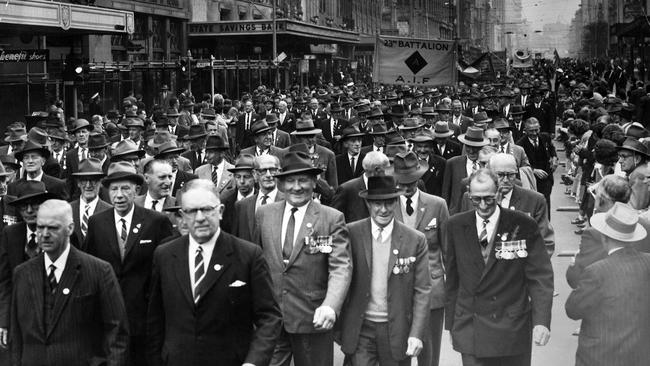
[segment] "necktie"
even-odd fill
[[[56,267],[54,264],[50,264],[49,267],[48,280],[51,294],[54,294],[56,290],[58,283],[55,274]]]
[[[250,124],[251,114],[249,111],[246,116],[246,120],[245,129],[248,130],[250,129]]]
[[[537,148],[538,147],[538,143],[537,139],[535,139],[532,141],[534,148]]]
[[[194,279],[194,301],[196,302],[199,300],[200,294],[198,290],[199,284],[203,277],[205,272],[202,251],[202,247],[200,244],[197,249],[195,258]]]
[[[86,203],[85,207],[84,212],[82,219],[81,226],[81,230],[84,240],[87,234],[88,225],[89,213],[90,205]]]
[[[86,148],[82,148],[82,160],[88,159],[87,158],[87,152]]]
[[[409,197],[407,197],[406,202],[406,213],[410,216],[413,214],[414,210],[412,206],[412,199]]]
[[[202,163],[202,156],[200,151],[201,150],[197,151],[197,162],[200,166]]]
[[[378,227],[377,241],[381,243],[382,241],[382,237],[383,227]]]
[[[482,248],[486,248],[488,244],[487,224],[489,223],[489,220],[485,219],[487,220],[483,220],[483,223],[482,230],[479,236],[479,242]]]
[[[293,247],[294,242],[295,220],[295,213],[298,209],[295,207],[291,207],[291,213],[286,230],[282,252],[284,261],[287,263],[291,255]]]
[[[265,195],[262,197],[261,204],[262,205],[263,205],[267,204],[268,196],[269,195]]]
[[[218,180],[219,182],[218,175],[217,168],[218,167],[214,166],[211,175],[211,179],[215,186],[218,186]]]
[[[120,220],[122,224],[121,227],[120,240],[121,238],[120,247],[120,253],[122,257],[123,258],[124,258],[125,252],[125,248],[127,237],[127,233],[126,220],[122,217]]]
[[[501,153],[505,153],[505,146],[503,145],[500,146],[500,151]]]
[[[151,210],[152,210],[156,211],[156,207],[159,201],[157,200],[152,200]]]
[[[350,164],[352,172],[354,173],[355,171],[355,159],[353,156],[350,160]]]
[[[30,233],[30,238],[27,244],[27,254],[29,258],[32,258],[38,254],[38,248],[36,240],[36,236],[33,232],[31,235]]]

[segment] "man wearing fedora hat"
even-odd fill
[[[489,144],[488,140],[484,137],[484,133],[481,128],[473,127],[469,127],[466,134],[459,135],[459,141],[464,144],[465,151],[465,155],[457,156],[447,160],[443,177],[442,191],[441,196],[447,201],[450,214],[450,216],[460,211],[463,188],[461,183],[463,179],[469,177],[472,173],[480,168],[478,161],[478,153],[482,147]]]
[[[395,219],[395,214],[404,190],[396,187],[395,179],[391,176],[376,176],[368,178],[368,188],[358,193],[363,199],[370,213],[370,217],[347,225],[350,235],[351,254],[354,263],[351,286],[341,316],[341,347],[353,366],[374,364],[387,365],[411,365],[411,357],[418,357],[422,350],[427,328],[426,320],[429,312],[429,299],[431,287],[426,239],[424,235]]]
[[[80,164],[79,171],[73,174],[72,176],[80,192],[80,197],[70,203],[73,215],[73,221],[75,225],[73,235],[75,238],[70,240],[74,243],[78,243],[81,247],[84,244],[88,229],[88,224],[89,218],[95,214],[113,208],[110,204],[99,197],[99,193],[101,186],[100,180],[106,175],[102,167],[101,161],[95,158],[84,159]]]
[[[315,121],[315,125],[319,127],[322,131],[323,136],[337,152],[338,143],[340,139],[342,130],[346,128],[349,124],[349,121],[342,117],[343,112],[344,110],[339,103],[331,103],[329,109],[329,113],[326,113],[323,118]]]
[[[50,150],[52,144],[48,134],[44,129],[37,127],[32,127],[29,131],[27,135],[27,139],[37,143]],[[48,175],[57,178],[61,177],[61,167],[57,161],[50,155],[45,158],[45,162],[42,168],[43,172]]]
[[[319,128],[315,128],[313,119],[310,115],[306,114],[296,122],[296,130],[291,133],[295,140],[293,144],[303,144],[307,145],[308,151],[314,161],[314,165],[322,170],[322,176],[334,191],[338,187],[338,183],[336,163],[336,159],[333,151],[326,147],[322,146],[317,142],[318,137],[323,131]],[[290,148],[285,150],[285,154]]]
[[[428,129],[424,129],[409,140],[412,145],[412,150],[420,161],[424,162],[427,168],[423,173],[421,179],[424,186],[424,190],[428,193],[437,196],[441,196],[442,190],[442,184],[446,166],[446,160],[442,157],[437,155],[433,152],[434,144],[434,140],[432,132]],[[445,124],[448,122],[440,122]]]
[[[172,235],[172,225],[166,215],[137,206],[134,202],[138,186],[143,184],[144,179],[130,162],[123,161],[110,164],[106,177],[102,181],[102,185],[108,189],[113,209],[93,214],[88,221],[88,229],[84,246],[86,252],[110,263],[119,280],[128,316],[130,332],[129,361],[135,365],[145,364],[145,335],[147,307],[153,255],[154,249],[166,238]]]
[[[555,132],[555,122],[551,108],[552,108],[547,102],[543,100],[544,92],[540,90],[536,90],[533,94],[533,101],[525,107],[525,113],[523,118],[526,119],[533,117],[539,121],[540,125],[540,131],[553,135]]]
[[[542,346],[548,342],[553,298],[553,269],[537,224],[534,219],[524,213],[500,207],[498,203],[500,199],[497,176],[488,169],[480,169],[470,175],[469,194],[475,209],[452,216],[447,223],[446,282],[445,326],[451,333],[454,349],[462,354],[463,365],[530,365],[531,343]]]
[[[393,173],[399,188],[404,189],[404,194],[400,196],[399,207],[395,209],[395,219],[425,235],[428,251],[428,261],[431,274],[431,285],[429,325],[426,329],[428,333],[424,338],[424,349],[419,358],[419,364],[426,365],[438,365],[443,324],[445,290],[444,285],[443,247],[444,243],[443,229],[446,225],[449,215],[446,203],[442,198],[418,190],[418,182],[427,171],[427,166],[421,162],[413,152],[408,153],[398,153],[395,157],[393,163]]]
[[[224,155],[228,152],[230,148],[227,142],[220,136],[208,136],[206,140],[206,163],[195,169],[195,174],[202,179],[207,179],[213,182],[219,194],[222,194],[225,190],[234,189],[235,185],[232,173],[228,170],[234,167],[233,165],[224,159]]]
[[[41,203],[55,196],[48,192],[43,182],[33,181],[21,181],[16,188],[16,198],[10,204],[20,214],[22,221],[4,227],[0,239],[0,348],[7,348],[7,333],[10,323],[10,310],[12,287],[12,273],[17,266],[40,254],[36,232],[36,220],[38,209]],[[6,357],[0,350],[0,360]]]
[[[180,155],[188,159],[189,159],[191,168],[194,170],[198,167],[205,163],[205,151],[204,147],[207,134],[205,130],[203,125],[197,125],[191,125],[189,129],[188,135],[184,137],[185,140],[190,142],[190,150],[186,151]]]
[[[361,152],[365,154],[372,151],[384,152],[386,143],[386,137],[387,133],[386,125],[382,123],[379,123],[372,126],[368,133],[372,138],[372,144],[362,147]]]
[[[63,179],[67,177],[66,147],[69,141],[67,134],[64,130],[60,129],[52,129],[48,132],[48,136],[51,141],[51,145],[50,148],[52,153],[51,158],[57,163],[60,168],[59,175],[54,176]]]
[[[515,143],[522,137],[524,133],[524,129],[525,125],[522,123],[525,112],[524,108],[520,105],[516,104],[511,107],[508,119],[512,126],[512,138]]]
[[[8,195],[16,196],[17,186],[18,182],[30,180],[40,181],[45,184],[47,191],[55,195],[60,198],[67,199],[69,196],[65,181],[54,177],[44,173],[43,166],[50,155],[50,152],[47,147],[39,144],[29,139],[23,149],[15,153],[16,159],[22,163],[25,174],[25,176],[8,185]]]
[[[616,202],[608,212],[594,214],[590,221],[593,228],[599,232],[606,257],[587,267],[580,279],[576,289],[569,295],[565,307],[568,317],[575,320],[582,320],[576,355],[576,366],[635,365],[645,364],[650,357],[650,349],[646,342],[650,334],[650,315],[647,310],[650,306],[650,289],[647,282],[650,277],[650,254],[638,252],[632,244],[647,237],[647,231],[638,221],[638,212],[627,204]]]
[[[296,366],[331,366],[333,362],[333,327],[338,319],[349,286],[352,270],[349,252],[348,234],[342,212],[315,202],[312,198],[320,168],[314,167],[308,154],[299,151],[287,153],[283,159],[281,171],[275,174],[279,181],[279,189],[285,193],[285,201],[270,203],[260,206],[255,215],[255,242],[262,246],[269,267],[275,294],[280,306],[284,325],[271,364],[289,366],[292,357]]]
[[[460,156],[462,153],[462,145],[456,140],[452,138],[454,132],[450,130],[449,122],[439,121],[434,124],[433,135],[434,141],[433,148],[433,152],[437,155],[447,160],[455,156]]]
[[[0,155],[6,155],[13,154],[18,151],[22,149],[24,145],[27,140],[27,130],[25,124],[22,122],[15,122],[10,124],[7,128],[6,136],[3,140],[9,144],[0,147]]]
[[[253,123],[250,129],[250,131],[255,145],[240,150],[240,154],[245,154],[254,156],[267,155],[273,155],[281,159],[284,152],[282,149],[273,145],[273,128],[268,125],[264,118]]]
[[[358,128],[354,127],[348,127],[342,130],[342,135],[340,141],[342,148],[342,153],[336,156],[337,177],[339,186],[344,183],[363,174],[363,169],[362,162],[365,156],[361,151],[362,139],[365,133],[360,132]]]
[[[221,228],[228,232],[233,232],[235,213],[235,203],[255,194],[257,189],[256,184],[255,177],[253,173],[254,167],[254,156],[247,154],[240,154],[232,167],[226,170],[232,175],[234,189],[226,189],[220,194],[221,201],[224,206],[224,212],[222,215]]]
[[[71,180],[71,174],[78,171],[80,162],[88,157],[88,144],[90,132],[94,129],[94,126],[84,119],[76,119],[68,132],[75,137],[76,143],[77,146],[66,153],[67,173],[67,178]]]
[[[177,147],[177,143],[172,140],[159,145],[158,152],[154,157],[156,159],[165,159],[172,165],[172,196],[175,196],[177,191],[187,182],[198,177],[196,175],[185,171],[181,169],[181,158],[185,158],[180,155],[184,150],[183,148]],[[144,189],[140,194],[144,194]]]
[[[273,134],[272,141],[273,146],[275,146],[281,149],[285,148],[291,145],[291,137],[289,133],[277,128],[279,120],[278,116],[275,114],[268,114],[265,120],[271,129]],[[295,121],[294,124],[295,127]]]

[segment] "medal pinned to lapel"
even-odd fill
[[[222,269],[222,265],[218,264],[215,264],[213,268],[214,268],[214,270],[218,272],[219,271]]]
[[[139,231],[141,227],[141,223],[139,223],[134,227],[133,232],[133,233],[137,234]]]
[[[62,291],[62,292],[64,295],[68,295],[70,292],[71,291],[67,288],[64,288]]]

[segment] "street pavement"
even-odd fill
[[[557,207],[577,207],[576,201],[564,194],[565,186],[561,184],[560,176],[566,171],[561,165],[555,172],[555,183],[551,196],[551,223],[555,229],[556,250],[551,260],[554,271],[554,279],[556,295],[553,303],[551,329],[551,336],[547,345],[542,347],[533,345],[532,366],[543,366],[550,365],[567,366],[575,364],[575,354],[577,347],[578,337],[571,334],[579,327],[579,323],[568,318],[564,309],[564,305],[569,295],[571,290],[565,278],[566,270],[572,258],[568,256],[558,256],[559,253],[571,253],[578,250],[581,237],[573,232],[578,228],[570,223],[577,215],[577,211],[557,211]],[[453,350],[448,330],[443,332],[440,366],[458,366],[462,365],[459,353]],[[338,366],[343,364],[343,356],[338,345],[335,345],[335,358],[334,365]],[[557,151],[561,162],[566,160],[564,151]],[[561,144],[556,144],[556,148],[562,148]]]

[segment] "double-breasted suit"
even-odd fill
[[[137,348],[131,351],[139,353],[135,357],[144,358],[144,350],[141,343],[145,335],[147,305],[149,293],[153,253],[156,247],[166,238],[173,234],[172,225],[166,215],[134,205],[132,218],[125,245],[124,259],[121,257],[116,226],[114,210],[107,210],[89,217],[88,232],[85,243],[85,248],[88,253],[106,261],[111,264],[119,282],[123,294],[128,316],[131,337]]]
[[[259,247],[221,231],[216,241],[205,275],[200,285],[201,296],[195,304],[192,292],[188,256],[189,236],[183,236],[156,249],[154,256],[151,297],[149,303],[147,337],[147,353],[150,366],[220,365],[239,366],[246,362],[258,365],[267,365],[271,358],[281,326],[281,314],[274,298],[267,264]]]
[[[398,221],[394,221],[388,266],[387,291],[388,323],[391,355],[394,360],[402,360],[406,359],[407,339],[413,337],[423,340],[427,326],[426,320],[429,312],[429,298],[431,288],[426,240],[423,234],[407,227]],[[354,354],[359,344],[359,336],[370,297],[372,266],[372,246],[371,217],[347,225],[349,230],[353,265],[352,283],[340,319],[342,351],[347,354]],[[395,274],[392,270],[399,256],[394,254],[396,250],[401,258],[416,257],[413,269],[406,273]]]
[[[124,304],[116,278],[110,265],[71,246],[65,266],[53,296],[45,293],[48,287],[43,254],[17,267],[14,276],[10,331],[12,364],[19,365],[83,366],[88,365],[127,365],[129,341],[127,318]],[[48,314],[49,321],[45,321],[44,316],[45,300],[46,296],[52,296],[53,305]]]
[[[490,242],[492,246],[486,263],[483,258],[478,238],[475,211],[468,211],[452,216],[448,222],[447,229],[446,287],[447,295],[445,310],[445,328],[451,331],[453,347],[456,351],[479,358],[512,356],[531,353],[532,327],[540,324],[550,329],[551,310],[553,294],[553,270],[536,222],[525,214],[507,209],[500,209],[500,215]],[[505,237],[505,241],[526,240],[527,257],[508,260],[496,258],[496,247]]]

